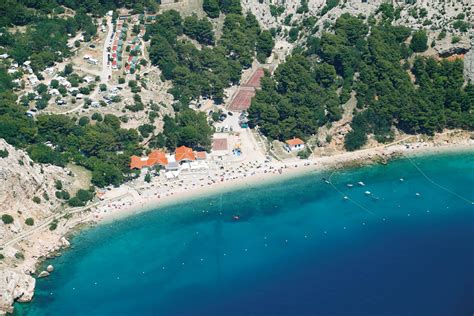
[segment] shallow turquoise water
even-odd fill
[[[472,152],[394,161],[388,165],[336,171],[331,178],[334,187],[320,180],[332,173],[314,173],[298,178],[187,202],[146,213],[82,232],[73,241],[74,248],[51,262],[57,268],[50,278],[38,280],[36,296],[31,304],[16,304],[17,315],[372,315],[472,315],[474,311],[474,206],[469,201],[474,200],[474,156]],[[356,185],[358,181],[366,182],[364,187]],[[233,221],[233,215],[239,215],[241,220]],[[354,188],[348,188],[346,183],[354,183]]]

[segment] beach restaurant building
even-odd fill
[[[165,153],[164,152],[159,150],[155,150],[150,153],[147,157],[141,157],[135,156],[135,155],[131,157],[130,168],[131,169],[137,169],[150,168],[156,165],[166,166],[168,164],[168,160]]]
[[[178,177],[179,171],[201,171],[208,168],[207,164],[203,160],[207,159],[206,152],[195,152],[190,148],[185,146],[181,146],[176,149],[174,154],[167,155],[165,152],[158,150],[153,151],[146,157],[131,156],[130,169],[135,169],[140,170],[158,165],[165,167],[167,172],[175,172],[174,177]]]
[[[303,149],[304,149],[305,145],[303,141],[299,138],[295,138],[285,141],[285,146],[287,151],[290,152],[299,151]]]

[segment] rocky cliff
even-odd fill
[[[71,178],[67,174],[65,169],[54,166],[35,164],[25,151],[15,149],[0,138],[0,216],[9,214],[14,220],[10,223],[0,220],[0,315],[11,310],[11,304],[16,300],[25,302],[32,299],[36,280],[30,275],[35,271],[35,266],[39,257],[57,248],[63,244],[67,245],[67,241],[61,240],[61,234],[60,229],[56,232],[47,231],[42,233],[45,239],[41,241],[37,238],[33,241],[26,241],[22,243],[10,243],[8,242],[26,232],[33,231],[47,218],[61,207],[61,201],[55,198],[55,181],[60,180],[66,185],[71,182]],[[33,218],[33,225],[26,225],[27,218]]]

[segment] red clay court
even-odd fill
[[[228,145],[227,140],[226,138],[216,138],[218,139],[213,139],[212,149],[215,151],[221,151],[226,150],[228,149]]]
[[[264,72],[263,68],[260,68],[256,70],[246,84],[244,84],[244,86],[249,87],[259,88],[260,86],[260,79],[264,76]]]
[[[251,99],[255,96],[255,92],[254,88],[240,88],[236,95],[230,104],[229,109],[229,110],[234,111],[242,111],[246,110],[250,107],[251,101]]]

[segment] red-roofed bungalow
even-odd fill
[[[156,165],[166,166],[168,163],[165,153],[159,150],[155,150],[148,155],[148,157],[141,157],[135,156],[135,155],[131,157],[130,168],[131,169],[141,169],[147,167],[152,167]]]
[[[181,147],[176,148],[175,153],[175,157],[176,161],[180,162],[183,161],[192,161],[196,160],[195,154],[194,153],[192,149],[185,146],[181,146]]]
[[[299,138],[295,138],[285,141],[286,145],[286,149],[288,152],[297,151],[304,149],[304,142]]]

